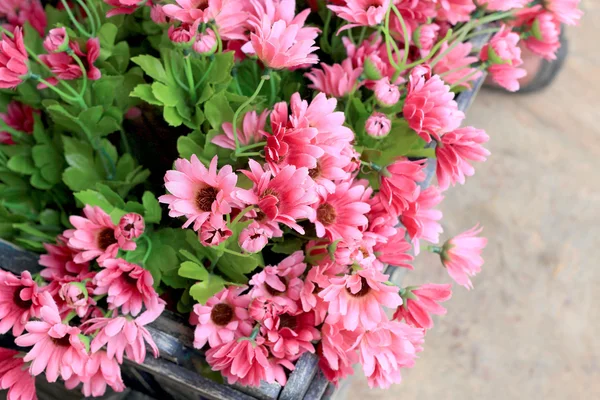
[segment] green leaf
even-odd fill
[[[63,138],[65,158],[69,166],[63,173],[63,180],[68,187],[74,191],[80,191],[94,187],[95,183],[102,180],[103,176],[98,171],[94,159],[93,150],[90,145],[79,140],[64,136]]]
[[[201,261],[194,255],[190,252],[184,249],[180,249],[179,252],[182,255],[190,261],[194,262],[198,264],[201,264]]]
[[[152,92],[157,99],[166,106],[171,107],[177,107],[178,103],[182,102],[182,97],[180,92],[175,88],[171,86],[168,86],[159,82],[154,82],[151,87],[152,87]]]
[[[75,198],[85,205],[96,206],[100,207],[104,211],[109,214],[113,211],[114,207],[106,198],[105,196],[100,193],[96,191],[90,190],[85,190],[74,194]]]
[[[110,57],[115,41],[118,32],[118,28],[114,24],[110,23],[106,23],[99,29],[98,35],[100,42],[100,48],[101,48],[99,60],[102,61]]]
[[[182,118],[177,111],[175,107],[164,107],[163,114],[163,116],[166,122],[171,126],[176,127],[180,126],[183,122]]]
[[[112,189],[105,185],[97,182],[96,186],[97,190],[102,194],[109,203],[115,207],[122,209],[125,209],[126,205],[124,201],[121,196],[112,190]]]
[[[36,168],[33,160],[29,154],[19,154],[21,155],[16,155],[10,158],[6,166],[11,170],[18,173],[26,175],[32,175],[36,170]]]
[[[142,55],[131,58],[131,61],[140,66],[147,75],[158,81],[165,83],[169,83],[169,79],[163,65],[160,60],[152,56],[146,55]]]
[[[204,151],[203,147],[198,144],[192,137],[194,133],[187,136],[180,136],[177,141],[177,149],[181,158],[190,159],[191,156],[195,154],[198,155],[202,155]]]
[[[43,179],[53,185],[60,182],[64,167],[64,161],[61,155],[52,144],[41,144],[33,147],[32,152],[33,160]]]
[[[220,130],[223,122],[231,122],[233,119],[234,111],[230,108],[229,102],[224,94],[221,93],[214,96],[206,103],[204,112],[206,118],[214,129]]]
[[[435,152],[435,148],[424,148],[422,149],[412,149],[405,153],[406,158],[407,157],[416,158],[435,158],[436,156]]]
[[[50,209],[44,209],[40,214],[40,218],[39,218],[41,225],[53,227],[57,227],[61,226],[60,218],[60,214],[58,211]]]
[[[302,248],[302,241],[297,238],[287,238],[282,242],[274,244],[271,248],[272,251],[276,253],[285,254],[289,255]]]
[[[147,191],[142,195],[142,200],[145,212],[144,213],[144,218],[147,223],[160,223],[161,218],[162,214],[162,210],[158,201],[156,197],[152,192]]]
[[[183,277],[200,281],[202,280],[206,280],[209,274],[207,270],[202,266],[191,261],[187,261],[182,263],[178,271],[178,274]]]
[[[130,96],[139,98],[150,104],[155,105],[161,106],[162,102],[156,98],[153,92],[151,84],[141,84],[136,86]]]
[[[195,284],[190,288],[189,292],[192,297],[201,304],[205,304],[208,299],[223,290],[225,286],[225,281],[220,277],[216,275],[208,275],[207,279],[201,282]]]
[[[372,161],[381,166],[387,166],[397,158],[408,154],[412,149],[423,149],[425,146],[425,141],[421,138],[410,128],[405,120],[401,119],[395,119],[393,122],[392,129],[386,138],[381,141],[381,145],[377,146],[381,149],[381,155],[376,159]]]
[[[204,81],[209,82],[212,84],[217,84],[222,83],[229,79],[231,75],[231,71],[234,65],[234,52],[225,52],[223,53],[215,54],[214,59],[210,62],[213,64],[210,71]]]

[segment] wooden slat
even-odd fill
[[[317,373],[318,369],[318,359],[316,355],[311,353],[304,353],[296,363],[296,368],[290,375],[286,384],[281,392],[279,399],[282,400],[295,400],[302,399],[309,388],[313,379]]]

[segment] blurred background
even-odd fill
[[[488,161],[477,166],[476,174],[465,185],[448,191],[442,204],[444,240],[481,222],[489,242],[484,254],[486,262],[471,291],[455,286],[452,299],[444,304],[448,310],[447,315],[435,319],[435,327],[426,335],[425,348],[414,368],[403,373],[404,382],[387,390],[369,390],[365,379],[358,374],[343,397],[352,400],[417,399],[421,400],[518,399],[600,399],[600,198],[600,0],[581,0],[585,14],[579,27],[568,29],[569,53],[565,66],[552,86],[538,94],[512,95],[482,89],[468,113],[467,124],[486,130],[491,138],[488,147],[492,154]],[[436,255],[423,254],[405,280],[406,284],[450,283]]]

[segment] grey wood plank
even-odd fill
[[[296,363],[296,368],[290,376],[279,397],[280,400],[297,400],[302,399],[309,388],[313,379],[319,370],[318,363],[318,357],[312,353],[304,353]]]

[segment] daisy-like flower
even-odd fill
[[[418,287],[411,287],[403,289],[402,295],[404,302],[396,311],[393,318],[399,321],[403,319],[409,324],[418,328],[431,329],[434,325],[430,314],[441,315],[446,314],[446,309],[437,303],[446,301],[450,299],[452,293],[450,284],[425,284]]]
[[[293,360],[298,358],[306,352],[315,353],[315,348],[311,341],[316,341],[320,339],[320,335],[319,330],[315,328],[316,324],[314,313],[305,312],[298,310],[297,312],[278,315],[275,320],[275,324],[271,326],[265,326],[265,337],[267,341],[267,345],[275,357],[284,359]]]
[[[478,61],[478,58],[470,55],[472,51],[472,44],[467,42],[458,44],[438,61],[432,71],[437,75],[443,76],[442,78],[444,82],[451,85],[462,80],[462,85],[469,89],[471,88],[470,82],[480,78],[482,73],[471,67],[472,64]],[[448,48],[447,42],[444,42],[439,50],[439,54],[445,53]],[[470,76],[469,81],[463,81],[468,76]]]
[[[438,188],[434,186],[430,187],[420,192],[418,198],[413,202],[409,203],[409,207],[402,213],[400,220],[405,227],[414,245],[415,255],[419,255],[420,249],[419,240],[422,239],[432,243],[438,243],[440,234],[443,230],[439,222],[442,217],[442,212],[433,208],[443,200],[443,196]]]
[[[321,327],[322,340],[319,344],[317,352],[319,355],[319,366],[328,380],[337,386],[342,379],[354,373],[353,365],[358,362],[358,354],[352,348],[359,334],[344,329],[342,323],[338,322],[337,324],[330,324],[326,323]]]
[[[436,172],[439,188],[444,191],[451,185],[457,183],[464,184],[465,180],[465,176],[472,176],[474,173],[474,169],[469,163],[469,161],[485,161],[490,152],[481,145],[489,140],[489,136],[482,130],[471,127],[465,127],[449,132],[442,136],[440,144],[436,148],[436,155],[437,161]]]
[[[18,351],[0,348],[0,389],[4,390],[8,390],[7,396],[7,400],[37,400],[35,385],[35,379],[28,371],[23,360]]]
[[[556,16],[548,12],[543,12],[536,15],[534,19],[531,23],[531,29],[532,35],[523,41],[528,49],[537,54],[549,60],[555,60],[557,51],[561,45],[560,40],[561,26],[559,21]]]
[[[355,91],[360,86],[358,79],[363,72],[363,68],[353,68],[351,60],[347,58],[340,64],[328,65],[324,63],[320,64],[322,69],[313,68],[310,72],[304,75],[313,83],[308,87],[331,96],[341,98]]]
[[[129,263],[122,259],[107,259],[102,263],[103,269],[94,276],[94,284],[97,286],[94,292],[95,295],[99,295],[108,294],[107,300],[110,310],[116,309],[120,307],[123,314],[130,314],[134,316],[138,315],[141,311],[144,304],[148,309],[156,304],[158,296],[153,287],[153,278],[150,272],[137,265]]]
[[[398,226],[397,228],[393,228],[395,232],[393,235],[388,237],[385,242],[378,243],[374,248],[375,255],[380,262],[394,266],[407,268],[412,270],[413,266],[409,263],[413,260],[413,256],[410,253],[412,246],[406,239],[406,231]]]
[[[106,14],[106,18],[110,18],[110,17],[123,14],[126,15],[134,13],[139,7],[145,5],[146,2],[138,0],[104,0],[105,3],[113,7]]]
[[[422,56],[427,56],[430,52],[430,51],[437,42],[440,29],[439,25],[435,23],[425,24],[419,25],[413,33],[412,38],[415,44],[419,49]]]
[[[49,31],[43,43],[44,49],[49,53],[65,51],[68,47],[69,40],[67,31],[63,26],[58,28],[54,28]]]
[[[128,213],[121,218],[115,230],[115,236],[120,245],[121,246],[125,244],[126,242],[139,237],[143,234],[145,229],[145,225],[143,217],[139,214],[135,213]]]
[[[479,0],[478,3],[481,6],[485,6],[486,9],[490,11],[508,11],[512,9],[517,9],[525,7],[531,1],[527,0]]]
[[[93,291],[92,283],[89,280],[84,282],[69,282],[61,284],[58,294],[59,298],[63,301],[65,306],[70,310],[74,310],[80,318],[83,318],[88,312],[91,306],[97,305],[96,304],[92,297]]]
[[[482,237],[478,237],[483,228],[479,228],[477,224],[475,227],[449,240],[443,245],[441,255],[442,262],[452,279],[461,285],[470,290],[473,286],[468,276],[474,276],[481,271],[481,267],[484,261],[481,255],[482,250],[487,244],[487,239]]]
[[[489,60],[491,64],[488,70],[492,79],[499,85],[510,91],[517,91],[520,86],[518,80],[526,76],[527,73],[525,69],[519,68],[523,63],[521,56],[521,51],[518,45],[520,38],[519,34],[513,32],[506,26],[502,26],[499,32],[496,33],[487,44],[482,47],[480,55],[480,59],[485,62]]]
[[[383,321],[387,319],[382,306],[395,308],[403,303],[396,287],[385,285],[388,276],[373,269],[358,270],[355,274],[330,278],[330,285],[320,292],[319,296],[328,302],[328,314],[326,322],[330,324],[334,324],[341,320],[345,330],[355,331],[359,326],[364,329],[374,329]]]
[[[543,3],[544,7],[556,16],[560,22],[564,23],[568,25],[578,25],[580,20],[583,15],[583,11],[578,8],[579,6],[580,0],[545,0]]]
[[[321,158],[318,159],[316,167],[309,170],[309,175],[315,183],[315,189],[318,194],[324,192],[331,193],[335,192],[336,184],[335,182],[348,180],[350,176],[346,169],[352,161],[350,157],[346,154],[341,153],[332,155],[328,154],[324,154]]]
[[[38,56],[46,66],[51,69],[55,76],[49,77],[46,81],[52,85],[58,84],[59,80],[73,80],[81,78],[84,72],[74,58],[66,52],[44,54]],[[98,38],[90,38],[86,43],[84,52],[76,41],[71,41],[69,44],[70,49],[80,58],[86,70],[88,80],[97,80],[101,78],[101,71],[94,65],[100,55],[100,42]],[[44,83],[39,83],[37,89],[42,89],[46,87]]]
[[[135,242],[123,239],[120,245],[115,233],[116,226],[112,221],[110,216],[99,207],[94,207],[86,205],[83,211],[86,218],[79,216],[70,216],[70,222],[76,228],[63,233],[69,240],[68,244],[71,248],[81,251],[74,258],[75,263],[85,263],[96,258],[99,264],[107,259],[116,257],[119,249],[128,250],[135,250],[136,246]]]
[[[378,138],[382,138],[387,136],[391,130],[392,124],[390,120],[384,113],[374,112],[367,120],[365,124],[365,129],[367,134],[372,137]]]
[[[240,247],[245,251],[249,253],[256,253],[262,250],[267,244],[269,239],[272,235],[271,231],[263,226],[256,222],[252,222],[251,224],[242,230],[239,236],[238,242]]]
[[[400,157],[390,165],[386,167],[384,171],[381,175],[380,191],[379,195],[382,204],[392,216],[397,216],[402,214],[409,206],[409,202],[414,202],[419,195],[420,191],[418,183],[425,179],[424,165],[424,161],[411,161],[404,157]]]
[[[318,237],[326,237],[332,241],[340,239],[349,240],[360,240],[362,236],[360,228],[368,224],[368,220],[364,215],[370,211],[370,205],[361,200],[365,191],[365,186],[348,181],[340,183],[336,186],[334,193],[325,193],[320,202],[315,205],[316,212],[310,217],[310,221],[315,224],[316,232]]]
[[[11,89],[16,87],[23,82],[24,77],[29,73],[28,56],[24,43],[23,38],[22,28],[18,27],[14,29],[14,39],[9,38],[4,32],[0,41],[0,71],[3,71],[0,75],[0,88],[5,89]]]
[[[225,241],[232,236],[232,232],[228,227],[226,222],[221,215],[212,214],[209,219],[204,222],[199,232],[199,238],[202,245],[210,247],[211,246],[217,246]]]
[[[166,188],[171,194],[160,196],[159,201],[168,204],[170,217],[176,218],[184,216],[188,219],[183,226],[184,229],[193,224],[193,229],[198,231],[204,222],[213,214],[225,215],[231,213],[231,195],[237,182],[237,176],[230,165],[226,165],[217,172],[218,156],[213,157],[208,170],[199,160],[196,155],[192,155],[191,160],[179,159],[175,161],[175,170],[167,171],[164,179]]]
[[[399,100],[401,95],[398,86],[394,85],[390,83],[389,78],[385,77],[376,81],[373,89],[375,97],[380,104],[386,107],[394,106]]]
[[[85,346],[79,337],[80,329],[63,324],[56,304],[48,292],[43,292],[40,298],[41,310],[41,321],[30,321],[25,325],[26,333],[16,338],[15,343],[22,347],[34,346],[23,358],[23,362],[32,362],[29,369],[30,375],[37,376],[46,370],[46,377],[49,382],[56,382],[59,376],[64,380],[68,380],[74,375],[83,375],[85,366],[89,358]]]
[[[116,392],[122,392],[126,389],[122,380],[120,367],[116,359],[109,357],[105,351],[101,350],[92,354],[85,367],[85,374],[82,376],[73,376],[65,382],[66,389],[73,390],[81,383],[83,383],[81,390],[85,397],[99,397],[104,395],[108,386]]]
[[[0,118],[8,127],[27,134],[32,134],[34,125],[34,111],[30,106],[16,101],[11,101],[6,108],[6,113],[0,113]],[[0,143],[10,145],[15,144],[11,133],[4,131],[0,131]]]
[[[432,77],[429,67],[418,66],[412,71],[407,88],[407,96],[403,108],[403,114],[410,127],[418,133],[425,141],[430,142],[432,135],[437,141],[443,133],[458,128],[465,116],[463,112],[458,110],[458,106],[450,89],[437,75]]]
[[[441,20],[450,22],[453,26],[460,22],[469,21],[471,14],[476,8],[473,0],[439,0],[438,2],[437,18]]]
[[[67,245],[68,239],[62,235],[58,235],[55,245],[45,243],[44,247],[48,253],[40,256],[39,264],[45,267],[39,274],[47,280],[54,280],[63,278],[66,276],[77,276],[88,271],[89,267],[89,262],[79,263],[75,263],[74,258],[80,252]]]
[[[194,348],[201,349],[208,342],[209,346],[212,348],[250,334],[252,330],[252,324],[248,312],[248,307],[250,303],[250,296],[240,294],[246,290],[246,287],[232,288],[234,287],[223,290],[206,301],[206,305],[196,304],[193,309],[194,317],[194,321],[196,325],[194,337]]]
[[[39,299],[39,290],[37,285],[29,272],[25,271],[18,277],[9,272],[4,271],[0,271],[0,334],[4,334],[12,329],[12,333],[15,337],[22,334],[28,321],[33,317],[39,317],[40,306]]]
[[[250,295],[253,298],[263,298],[271,301],[283,307],[288,307],[291,312],[295,312],[298,308],[297,302],[300,298],[300,293],[304,284],[300,278],[306,268],[306,263],[304,263],[304,253],[301,251],[297,251],[283,260],[276,266],[267,266],[259,273],[254,275],[248,284],[251,286]]]
[[[308,177],[308,168],[297,168],[291,165],[282,168],[275,175],[270,169],[263,169],[255,160],[249,160],[249,171],[242,171],[254,184],[253,188],[248,190],[237,189],[233,196],[239,201],[247,205],[256,205],[260,211],[255,220],[259,222],[266,220],[284,224],[304,235],[304,230],[296,221],[300,219],[311,218],[314,214],[314,210],[310,207],[318,200],[313,187],[315,183]]]
[[[256,111],[247,112],[244,116],[242,125],[242,129],[237,129],[236,132],[237,133],[240,146],[247,146],[251,144],[258,143],[262,138],[262,134],[261,132],[264,128],[269,114],[269,110],[265,110],[259,115],[257,115]],[[223,148],[234,150],[236,149],[232,123],[228,122],[222,124],[222,128],[224,133],[216,136],[211,140],[212,143]]]
[[[358,26],[375,26],[381,24],[390,5],[390,0],[344,0],[342,5],[329,5],[328,8],[334,12],[339,17],[351,23],[343,26],[340,30],[341,31]]]

